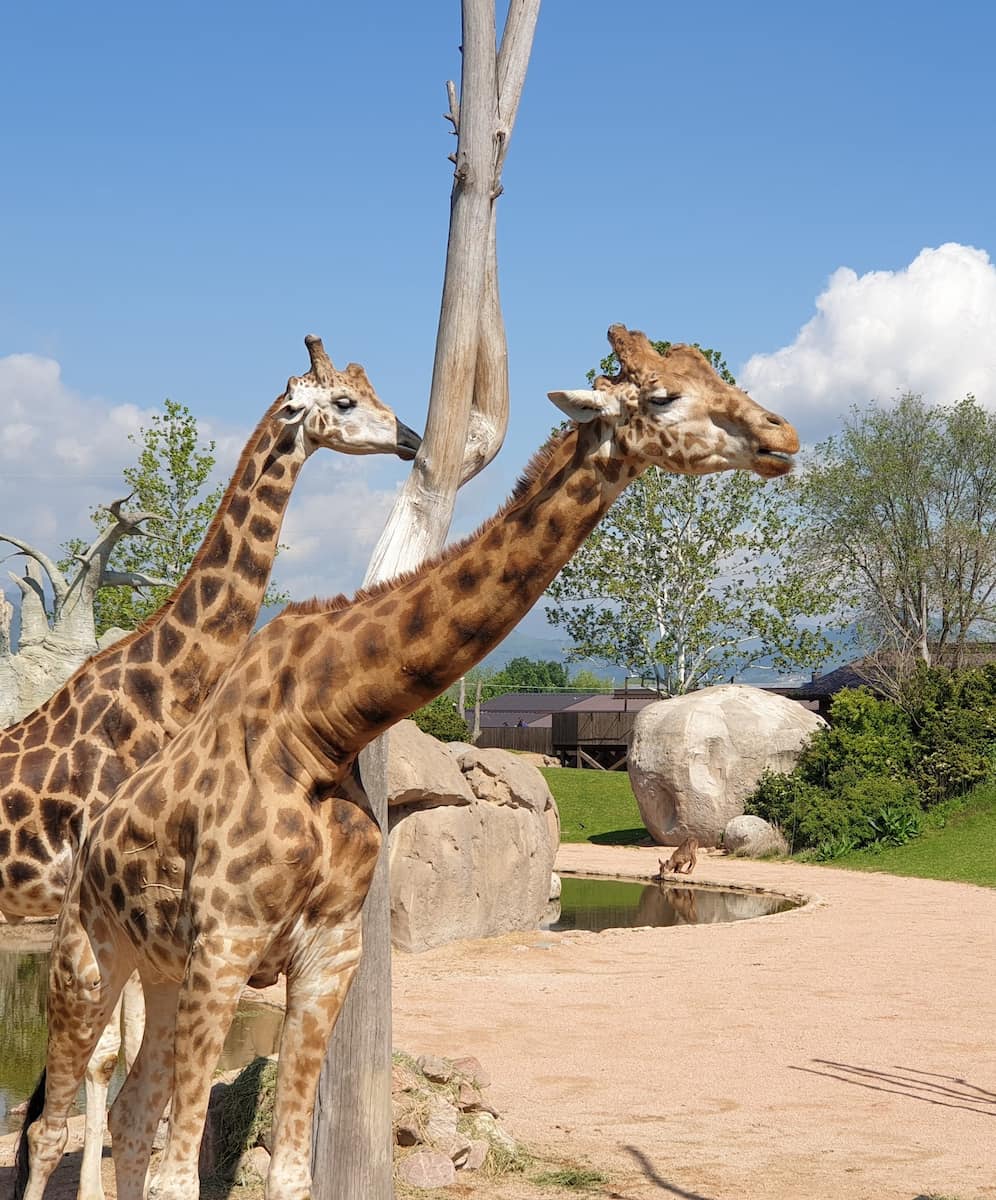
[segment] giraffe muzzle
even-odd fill
[[[422,441],[421,436],[400,421],[396,419],[396,428],[397,440],[396,453],[402,460],[409,461],[414,459]]]

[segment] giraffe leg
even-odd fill
[[[161,979],[147,981],[143,1016],[145,1020],[145,1033],[140,1049],[126,1080],[111,1110],[109,1121],[113,1140],[115,1173],[118,1200],[142,1200],[146,1192],[148,1165],[157,1126],[168,1099],[174,1071],[174,1032],[179,984]],[[133,975],[126,987],[137,981]]]
[[[27,1144],[29,1174],[23,1191],[18,1187],[14,1194],[24,1200],[42,1200],[47,1181],[62,1155],[67,1137],[67,1122],[88,1063],[113,1010],[129,970],[121,955],[95,953],[87,934],[78,928],[58,933],[50,970],[48,1006],[48,1038],[44,1106],[40,1117],[24,1131],[23,1139]]]
[[[311,1200],[311,1175],[312,1123],[318,1079],[329,1039],[361,955],[361,923],[358,917],[348,925],[325,933],[321,955],[309,955],[308,970],[288,976],[286,1009],[280,1045],[272,1140],[273,1151],[265,1191],[266,1200]]]
[[[121,1039],[120,1027],[123,993],[118,998],[108,1021],[86,1066],[85,1079],[85,1104],[86,1112],[82,1161],[78,1196],[80,1200],[105,1200],[101,1177],[101,1165],[109,1084],[118,1062]]]
[[[174,1042],[174,1066],[169,1136],[163,1157],[149,1191],[150,1200],[195,1200],[199,1195],[198,1161],[213,1072],[236,1009],[243,985],[255,968],[265,943],[264,939],[242,939],[218,935],[208,937],[198,936],[188,958],[184,980],[179,989]]]

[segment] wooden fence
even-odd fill
[[[509,750],[536,752],[549,755],[553,754],[550,728],[532,728],[512,726],[503,726],[483,729],[475,744],[482,748],[497,748]]]

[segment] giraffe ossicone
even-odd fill
[[[411,460],[421,441],[376,394],[363,369],[355,363],[338,372],[317,336],[306,339],[311,366],[306,374],[292,377],[251,434],[202,544],[186,574],[164,606],[139,629],[87,660],[49,700],[18,723],[0,731],[0,911],[10,920],[55,914],[59,910],[88,807],[109,799],[117,786],[187,724],[252,631],[264,596],[284,514],[294,484],[306,459],[320,447],[353,454],[388,453]],[[109,1068],[117,1061],[121,1035],[116,1013],[87,1072],[87,1122],[80,1192],[82,1200],[101,1200],[100,1169]],[[131,987],[126,999],[125,1050],[129,1065],[141,1042],[141,990]]]
[[[94,1037],[132,968],[141,973],[149,1011],[146,1039],[111,1114],[119,1200],[141,1200],[153,1135],[167,1100],[171,1101],[170,1137],[149,1195],[157,1200],[190,1200],[198,1195],[197,1161],[213,1068],[245,981],[287,973],[287,1005],[281,1044],[267,1197],[271,1200],[303,1200],[310,1195],[311,1116],[324,1048],[361,954],[360,915],[381,842],[381,832],[353,779],[357,754],[374,737],[445,689],[485,655],[521,618],[628,483],[651,465],[694,474],[741,467],[770,478],[788,471],[799,440],[791,426],[718,377],[698,351],[681,345],[660,356],[644,336],[615,325],[608,331],[621,371],[585,390],[549,394],[576,422],[541,449],[509,501],[474,534],[406,576],[347,598],[293,604],[252,637],[191,723],[95,811],[59,918],[53,953],[47,1084],[41,1116],[25,1122],[31,1173],[18,1195],[38,1200],[64,1145],[66,1116]]]

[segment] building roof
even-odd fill
[[[893,656],[886,651],[872,656],[864,656],[799,686],[787,690],[783,693],[796,700],[817,700],[826,698],[845,688],[867,687],[877,692],[876,677],[882,676]],[[960,668],[965,669],[974,668],[996,662],[996,642],[970,642],[960,649]],[[954,649],[949,647],[939,653],[936,647],[932,647],[936,665],[951,666],[954,660]]]
[[[481,706],[481,728],[492,728],[518,725],[520,721],[535,728],[549,725],[548,716],[594,694],[588,691],[569,692],[510,692],[483,702]],[[471,705],[465,712],[465,719],[473,726],[474,710]],[[537,726],[537,720],[547,718],[541,725]]]
[[[644,694],[631,693],[627,698],[619,694],[611,696],[603,694],[589,697],[567,706],[559,711],[574,712],[637,712],[648,705],[662,699],[656,693]]]

